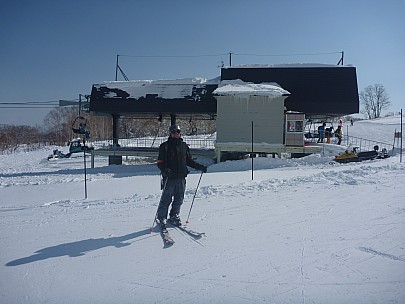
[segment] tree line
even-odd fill
[[[69,107],[60,107],[52,109],[46,116],[42,126],[38,127],[28,126],[0,125],[0,151],[12,151],[23,145],[28,149],[46,145],[56,145],[63,146],[73,139],[81,135],[73,133],[72,128],[78,128],[79,123],[86,123],[86,130],[90,131],[90,141],[94,141],[111,140],[113,136],[113,128],[112,117],[108,115],[104,116],[81,112],[79,117],[79,109],[75,106]],[[168,135],[168,129],[170,125],[170,118],[159,120],[159,117],[153,118],[143,119],[127,117],[120,117],[119,122],[119,138],[133,138],[149,136],[164,136]],[[183,135],[200,134],[209,134],[215,132],[215,120],[186,120],[178,119],[177,122],[182,128]]]

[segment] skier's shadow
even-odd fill
[[[150,235],[150,229],[147,229],[129,234],[123,236],[106,238],[90,239],[75,242],[67,243],[45,248],[41,249],[37,251],[33,255],[8,262],[5,266],[16,266],[30,263],[51,258],[66,256],[73,257],[77,257],[85,255],[88,252],[94,251],[103,248],[111,246],[118,248],[127,246],[131,244],[132,242],[127,243],[126,241],[148,235],[152,236]]]

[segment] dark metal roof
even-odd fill
[[[285,101],[286,110],[302,112],[309,118],[318,118],[338,116],[342,116],[359,112],[359,102],[356,71],[356,67],[348,66],[316,65],[281,65],[279,66],[246,66],[222,68],[221,73],[221,80],[230,80],[241,79],[242,81],[255,83],[274,82],[278,84],[284,89],[292,93]]]
[[[216,114],[217,109],[216,104],[216,100],[212,93],[218,86],[218,82],[212,82],[194,81],[194,79],[187,79],[183,80],[142,81],[124,82],[109,82],[93,85],[90,100],[90,111],[101,113],[113,114],[129,116],[155,116],[169,114],[175,114],[179,117],[192,115],[196,116],[201,115],[211,115]]]

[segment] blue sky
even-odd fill
[[[340,58],[340,52],[344,50],[344,63],[357,66],[359,91],[372,84],[381,83],[387,89],[392,105],[389,111],[398,111],[405,106],[405,0],[344,0],[338,1],[318,0],[226,1],[160,0],[68,0],[64,1],[38,0],[0,0],[0,82],[1,86],[0,103],[13,102],[39,102],[77,99],[80,94],[90,94],[92,84],[115,79],[115,66],[117,54],[129,56],[120,56],[120,65],[129,79],[155,79],[193,77],[213,78],[220,75],[220,62],[229,63],[227,53],[232,52],[232,65],[260,63],[265,64],[290,63],[316,63],[337,64]],[[41,125],[45,114],[51,109],[9,109],[0,104],[0,124],[22,124]]]

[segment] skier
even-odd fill
[[[183,202],[186,185],[186,177],[189,172],[187,166],[200,170],[205,173],[207,172],[207,167],[194,161],[192,157],[188,146],[181,137],[181,132],[180,127],[176,124],[172,124],[169,129],[170,135],[167,141],[161,144],[159,148],[159,154],[157,162],[157,165],[160,170],[163,177],[162,189],[163,189],[161,200],[157,212],[157,221],[163,231],[166,229],[166,221],[170,205],[171,203],[170,216],[169,221],[176,226],[181,226],[180,213],[181,206]]]
[[[342,134],[343,136],[342,130],[340,125],[339,125],[335,132],[335,137],[339,138],[338,139],[338,140],[337,144],[340,145],[342,140]]]

